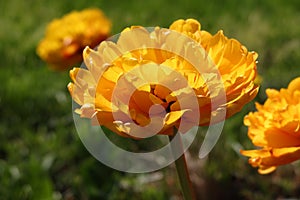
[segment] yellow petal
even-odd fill
[[[289,147],[294,147],[299,145],[300,143],[300,138],[298,138],[292,135],[281,130],[279,130],[275,128],[271,128],[271,129],[266,130],[264,134],[264,140],[266,141],[266,145],[270,147],[276,148]]]
[[[291,81],[289,85],[288,86],[288,90],[291,92],[300,91],[300,77],[298,78],[297,78]]]
[[[169,125],[173,124],[174,123],[181,118],[181,116],[188,110],[181,110],[179,111],[175,111],[169,112],[166,116],[164,120],[164,124],[168,126]]]

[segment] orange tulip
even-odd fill
[[[258,87],[254,82],[256,75],[256,59],[258,55],[254,52],[250,52],[235,39],[227,39],[221,30],[214,36],[202,30],[199,22],[193,19],[175,21],[168,30],[156,27],[152,32],[140,27],[132,27],[124,30],[116,42],[106,41],[101,43],[96,51],[89,48],[84,49],[84,59],[87,69],[75,68],[69,72],[73,82],[69,83],[68,88],[73,98],[81,107],[75,111],[83,117],[92,118],[94,123],[106,127],[120,135],[136,138],[141,138],[149,132],[172,135],[174,126],[179,128],[182,123],[186,124],[181,127],[183,132],[194,126],[210,125],[213,115],[215,123],[240,111],[244,105],[253,99],[257,93]],[[220,110],[226,110],[225,118],[218,117]],[[191,60],[200,64],[200,70],[190,62]],[[224,92],[225,103],[221,101],[222,88]],[[217,106],[212,106],[212,102],[219,102]],[[180,52],[180,56],[173,52]],[[221,83],[217,77],[221,76]]]

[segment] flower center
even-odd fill
[[[129,105],[129,109],[131,117],[136,124],[143,126],[147,125],[150,121],[151,116],[152,117],[158,117],[164,118],[165,114],[171,112],[171,108],[172,104],[176,101],[173,100],[169,102],[167,101],[167,97],[171,92],[167,87],[157,84],[150,84],[139,88],[134,91],[130,98]],[[140,119],[145,119],[143,120],[138,120]]]

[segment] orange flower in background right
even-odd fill
[[[244,123],[248,128],[248,135],[254,145],[263,148],[252,150],[241,150],[241,154],[245,156],[249,156],[249,163],[254,167],[259,167],[258,172],[261,174],[267,174],[273,172],[277,166],[287,164],[300,159],[300,76],[291,81],[287,88],[278,90],[272,89],[267,89],[266,92],[268,98],[263,105],[256,103],[257,112],[249,113],[244,119]]]

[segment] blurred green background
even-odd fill
[[[286,87],[289,81],[300,74],[300,1],[296,0],[283,1],[279,0],[229,0],[219,1],[189,0],[177,2],[169,0],[164,1],[156,0],[146,1],[132,0],[92,1],[78,0],[74,1],[60,0],[23,0],[0,1],[0,53],[1,57],[0,76],[1,83],[0,88],[0,199],[50,199],[110,199],[114,200],[131,199],[147,200],[158,199],[182,199],[173,165],[156,172],[145,174],[128,174],[116,171],[103,165],[92,157],[86,150],[79,139],[73,123],[71,99],[65,87],[69,81],[68,72],[55,72],[48,69],[46,64],[38,58],[35,51],[37,44],[44,35],[46,25],[54,18],[58,18],[71,11],[92,7],[97,7],[103,10],[113,23],[112,35],[118,33],[125,27],[132,25],[155,26],[167,27],[175,20],[181,18],[194,18],[200,21],[203,29],[215,34],[220,28],[224,30],[226,36],[236,38],[250,50],[255,50],[259,55],[258,70],[263,80],[261,88],[256,100],[262,103],[265,99],[265,89],[269,87],[275,88]],[[259,175],[238,152],[242,148],[254,148],[247,137],[247,128],[242,124],[243,116],[254,109],[254,102],[251,102],[239,113],[227,120],[221,138],[209,156],[202,160],[197,158],[201,136],[190,149],[188,160],[195,189],[201,199],[279,199],[300,197],[300,172],[297,163],[281,167],[276,172],[269,175]]]

